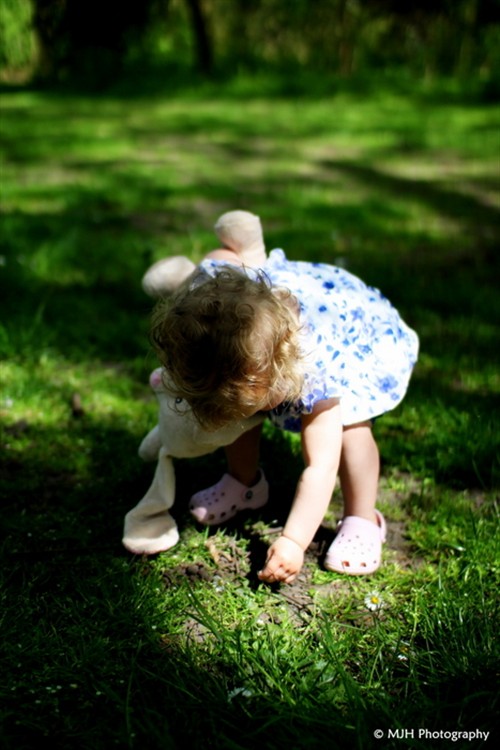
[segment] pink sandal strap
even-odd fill
[[[382,514],[376,509],[378,525],[366,519],[355,516],[347,516],[339,523],[337,534],[326,555],[324,565],[327,570],[354,575],[362,575],[371,573],[379,568],[381,561],[382,546],[386,538],[386,523]]]
[[[268,502],[269,490],[268,483],[261,469],[258,482],[254,485],[249,487],[241,483],[226,472],[218,483],[193,495],[189,504],[190,512],[197,521],[205,525],[217,525],[231,519],[240,511],[260,508]]]

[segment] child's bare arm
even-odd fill
[[[312,540],[327,510],[335,484],[339,464],[342,439],[342,426],[339,401],[335,399],[318,402],[311,415],[304,415],[302,419],[302,439],[305,467],[298,484],[293,504],[282,534],[270,548],[264,569],[260,572],[259,577],[266,582],[284,581],[288,583],[293,581],[303,564],[304,552]]]

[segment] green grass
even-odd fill
[[[321,89],[316,95],[296,96],[241,82],[174,93],[99,97],[28,91],[2,93],[2,248],[0,252],[0,492],[2,500],[2,685],[0,689],[1,747],[32,749],[45,735],[56,748],[208,747],[241,750],[252,747],[429,748],[433,742],[415,731],[494,731],[496,710],[499,551],[496,495],[499,486],[498,251],[499,108],[423,86]],[[274,526],[282,521],[301,467],[297,440],[266,427],[262,460],[273,481],[273,505],[261,513],[210,534],[192,525],[186,508],[189,494],[217,478],[224,462],[221,455],[177,463],[178,490],[174,514],[181,527],[181,544],[151,560],[131,558],[120,546],[123,516],[145,493],[153,471],[137,458],[137,445],[156,420],[156,407],[146,381],[156,363],[146,340],[151,303],[140,290],[140,277],[151,262],[168,254],[187,254],[195,261],[216,244],[211,228],[219,213],[239,206],[261,215],[269,248],[282,246],[290,257],[342,263],[387,294],[421,336],[421,356],[405,403],[374,426],[384,460],[380,504],[392,530],[381,570],[370,579],[350,579],[323,571],[318,561],[341,504],[337,495],[298,585],[276,589],[258,584],[255,576]],[[458,738],[453,747],[482,748],[483,740]],[[387,732],[414,728],[415,738],[391,739]],[[375,591],[383,606],[372,612],[365,602]],[[73,414],[75,394],[81,400],[83,415]],[[373,739],[375,728],[385,731],[384,741]]]

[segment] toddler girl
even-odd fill
[[[338,474],[345,508],[335,538],[325,557],[326,569],[351,574],[370,574],[379,567],[385,534],[385,519],[375,507],[379,475],[379,454],[371,429],[373,418],[397,406],[405,394],[418,351],[418,338],[383,295],[345,270],[326,264],[289,261],[279,248],[266,257],[258,217],[241,211],[223,215],[216,226],[224,247],[211,252],[171,298],[158,304],[153,316],[152,339],[162,362],[175,385],[175,397],[185,399],[202,425],[210,429],[262,412],[279,428],[300,432],[305,466],[282,534],[269,548],[266,562],[258,577],[267,582],[292,582],[303,565],[304,555],[326,513]],[[261,425],[245,433],[226,449],[228,471],[217,484],[194,495],[190,503],[191,513],[200,523],[210,525],[226,521],[241,510],[259,508],[268,501],[268,484],[258,463]]]

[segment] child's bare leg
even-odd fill
[[[336,536],[325,557],[324,565],[328,570],[354,575],[368,574],[377,570],[381,563],[382,544],[385,540],[385,522],[382,515],[375,509],[379,475],[379,456],[378,449],[372,434],[370,423],[362,423],[344,429],[343,434],[341,460],[339,473],[344,500],[344,515]]]
[[[344,428],[342,442],[341,460],[339,470],[339,474],[344,502],[344,516],[358,516],[376,523],[375,507],[377,496],[379,477],[379,451],[372,433],[371,423],[366,422]]]
[[[260,448],[260,440],[262,429],[262,425],[260,424],[240,436],[235,442],[230,445],[225,447],[225,451],[228,464],[228,472],[238,481],[249,488],[258,478],[258,467]]]

